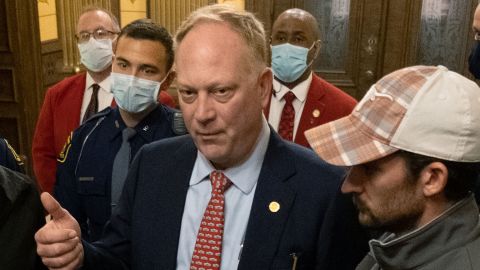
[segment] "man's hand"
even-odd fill
[[[41,200],[45,209],[51,216],[51,220],[44,226],[36,232],[35,237],[37,245],[37,254],[41,257],[44,264],[51,269],[75,269],[82,265],[83,261],[83,248],[81,240],[81,232],[78,222],[69,214],[67,210],[63,209],[57,201],[48,193],[45,192],[41,194]]]

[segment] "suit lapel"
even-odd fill
[[[320,82],[315,74],[312,75],[312,80],[307,96],[306,101],[300,120],[295,137],[294,142],[301,145],[307,146],[309,145],[305,137],[304,132],[308,129],[320,125],[320,120],[323,113],[325,109],[325,105],[322,101],[325,94],[325,90],[321,86]]]
[[[289,159],[291,155],[285,144],[276,133],[272,130],[268,148],[265,157],[257,185],[251,211],[244,243],[241,260],[238,269],[269,269],[273,259],[277,251],[280,239],[289,215],[290,209],[294,202],[296,191],[293,183],[288,180],[295,174],[295,167]],[[276,213],[275,204],[280,207]]]
[[[166,269],[174,269],[176,261],[180,236],[180,232],[186,197],[189,186],[189,182],[196,157],[197,150],[189,136],[187,140],[182,140],[184,143],[179,146],[178,150],[174,152],[171,156],[173,164],[181,164],[184,166],[176,167],[162,168],[169,171],[164,174],[169,176],[168,184],[162,186],[158,193],[157,198],[161,198],[160,203],[168,205],[168,208],[162,207],[158,209],[162,212],[155,215],[160,219],[159,223],[169,227],[157,231],[161,234],[159,238],[157,247],[158,253],[162,258],[158,261],[161,261]]]
[[[69,131],[73,130],[80,125],[80,117],[83,98],[85,92],[86,82],[86,72],[78,76],[72,84],[70,89],[66,92],[70,95],[68,98],[69,102],[64,102],[63,103],[67,107],[61,111],[67,114],[71,115],[62,115],[61,118],[68,120],[66,121],[70,126]],[[60,105],[64,100],[60,100],[59,103]]]
[[[304,132],[308,129],[320,125],[320,120],[323,113],[325,109],[325,105],[322,101],[325,94],[324,88],[323,88],[319,79],[315,74],[312,74],[312,81],[307,94],[306,101],[300,121],[297,130],[294,142],[301,145],[308,146],[309,145],[305,137]],[[272,96],[274,91],[272,86],[272,93],[269,97],[269,102],[264,110],[265,119],[269,119],[269,113]]]

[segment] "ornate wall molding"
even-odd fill
[[[200,7],[218,2],[214,0],[187,0],[183,1],[169,0],[150,0],[149,3],[150,18],[163,26],[173,35],[174,35],[181,22],[193,11]]]

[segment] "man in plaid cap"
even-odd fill
[[[480,159],[480,88],[472,81],[442,66],[413,66],[396,71],[386,76],[373,85],[349,116],[307,131],[306,136],[314,150],[325,160],[333,165],[352,166],[342,186],[342,192],[351,194],[359,211],[358,216],[360,223],[365,226],[385,233],[378,238],[370,241],[370,252],[356,269],[480,269],[480,223],[478,209],[472,192],[477,178]]]

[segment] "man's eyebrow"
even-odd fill
[[[150,69],[158,70],[160,69],[156,66],[149,64],[142,64],[138,67],[140,67],[140,69],[145,69],[149,68]]]
[[[130,63],[128,60],[120,56],[117,56],[115,59],[118,61],[127,62],[125,63]]]
[[[280,34],[286,34],[287,32],[283,30],[279,30],[275,31],[273,34],[272,32],[273,35]]]
[[[291,33],[294,35],[302,35],[306,36],[306,32],[302,30],[296,30]]]

